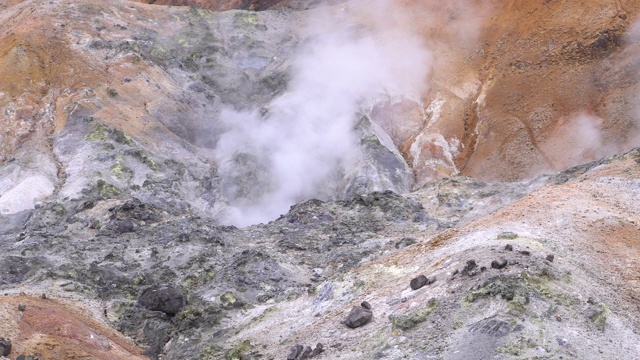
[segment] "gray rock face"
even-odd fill
[[[170,285],[156,285],[144,289],[138,298],[137,302],[141,306],[150,310],[163,312],[170,316],[177,314],[186,304],[186,299],[184,293],[180,290]]]

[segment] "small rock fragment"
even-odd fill
[[[503,232],[498,235],[498,239],[509,239],[509,240],[517,238],[519,236],[515,233],[511,232]]]
[[[289,355],[287,356],[287,360],[296,360],[298,357],[302,352],[304,348],[302,345],[298,344],[291,348]]]
[[[505,250],[508,251],[513,251],[513,246],[511,244],[507,244],[505,247]]]
[[[416,240],[412,238],[408,237],[406,237],[402,239],[395,243],[395,248],[398,249],[399,249],[415,244]]]
[[[472,276],[476,275],[477,272],[473,270],[477,267],[476,261],[474,260],[468,260],[466,264],[466,265],[462,271],[462,274],[470,276]]]
[[[555,258],[554,254],[550,254],[546,256],[546,260],[549,262],[553,262],[554,260],[554,256]]]
[[[370,303],[366,302],[368,301],[363,301],[361,304],[362,307],[368,310],[371,310],[372,307],[371,307]]]
[[[372,311],[361,306],[354,306],[344,322],[347,326],[351,328],[355,328],[360,327],[367,324],[371,320],[372,316]]]
[[[298,360],[303,360],[308,359],[310,358],[312,353],[312,349],[310,346],[306,346],[302,352],[297,359]]]
[[[527,250],[523,250],[519,251],[519,253],[526,256],[530,256],[531,254],[531,252]]]
[[[41,296],[42,299],[47,299],[47,297],[45,293],[44,292]]]
[[[20,355],[15,359],[18,360],[39,360],[39,358],[35,355]]]
[[[132,220],[128,219],[124,220],[121,220],[116,222],[115,227],[115,231],[120,234],[127,233],[135,231],[135,225]]]
[[[428,280],[429,281],[427,277],[423,275],[419,275],[419,276],[415,278],[410,281],[410,286],[412,290],[416,290],[419,289],[428,284]]]
[[[7,356],[9,355],[11,351],[12,345],[11,341],[9,339],[1,338],[0,339],[0,356]]]
[[[312,353],[311,356],[316,356],[323,352],[323,347],[322,343],[318,343],[315,348],[314,348]]]
[[[557,337],[556,340],[558,344],[558,345],[563,346],[567,344],[568,342],[568,340],[563,338]]]
[[[495,269],[502,269],[506,267],[507,265],[507,260],[503,258],[501,258],[497,260],[493,260],[491,264],[491,267]]]
[[[22,312],[24,312],[26,309],[26,305],[23,303],[21,301],[18,305],[18,310]]]

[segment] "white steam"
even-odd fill
[[[286,93],[273,101],[267,109],[242,112],[227,110],[222,112],[221,119],[225,131],[217,143],[216,152],[224,192],[230,204],[222,222],[242,226],[269,221],[286,212],[290,206],[304,199],[331,196],[344,173],[358,162],[360,154],[358,142],[354,129],[357,113],[366,102],[371,102],[382,95],[418,97],[425,89],[432,61],[430,52],[424,48],[420,38],[407,26],[396,26],[405,15],[399,7],[393,5],[391,1],[369,1],[360,5],[366,7],[366,24],[356,24],[355,14],[363,14],[365,9],[333,8],[323,17],[313,12],[314,20],[309,32],[316,33],[293,59],[292,77]]]

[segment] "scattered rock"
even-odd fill
[[[390,315],[389,318],[394,328],[397,328],[406,331],[411,329],[415,327],[419,324],[427,320],[432,313],[437,308],[438,304],[435,299],[430,299],[425,307],[402,315]]]
[[[367,301],[363,301],[361,304],[362,307],[368,310],[371,310],[372,309],[371,305]]]
[[[312,348],[308,346],[306,346],[300,355],[299,354],[298,360],[302,360],[310,358],[310,357],[312,353]]]
[[[416,290],[419,289],[428,284],[429,280],[426,276],[422,275],[419,275],[419,276],[415,278],[410,281],[410,286],[412,290]]]
[[[511,244],[507,244],[505,247],[505,250],[508,251],[513,251],[513,246]]]
[[[0,339],[0,356],[7,356],[9,355],[11,351],[12,345],[11,341],[9,339],[1,338]]]
[[[530,256],[531,254],[531,252],[527,250],[523,250],[519,251],[519,253],[526,256]]]
[[[287,355],[287,360],[296,360],[300,354],[301,354],[304,349],[303,345],[297,344],[290,349],[290,352],[288,356]]]
[[[312,276],[311,280],[316,282],[319,281],[323,280],[323,275],[322,277],[323,271],[323,269],[321,268],[314,268],[312,271]]]
[[[316,356],[323,352],[324,351],[322,343],[318,343],[314,349],[313,348],[312,356]]]
[[[475,270],[477,266],[477,264],[475,260],[468,260],[465,266],[462,271],[463,276],[464,275],[473,276],[477,274],[477,271]]]
[[[220,300],[223,307],[228,308],[240,308],[242,307],[246,304],[232,292],[228,291],[226,292],[220,296]]]
[[[287,355],[287,360],[301,360],[313,358],[323,352],[323,345],[319,342],[313,350],[310,346],[305,346],[298,344],[292,347],[288,356]]]
[[[588,309],[588,315],[589,319],[595,324],[595,328],[604,333],[607,319],[611,314],[611,312],[606,305],[602,303],[597,304],[593,305]]]
[[[497,260],[493,260],[491,264],[491,267],[495,269],[502,269],[506,267],[507,265],[507,260],[503,258],[501,258]]]
[[[566,346],[564,345],[568,344],[568,340],[563,338],[557,337],[556,336],[556,340],[558,344],[558,345],[562,346]]]
[[[182,291],[170,285],[155,285],[144,289],[137,301],[139,305],[153,311],[161,311],[170,316],[177,314],[185,305],[186,301],[185,297]]]
[[[35,355],[20,355],[15,359],[18,360],[39,360],[39,358]]]
[[[554,260],[554,256],[555,258],[554,254],[550,254],[546,256],[546,261],[551,262],[555,261]]]
[[[499,239],[507,239],[511,240],[516,238],[519,236],[515,233],[511,232],[502,232],[496,237]]]
[[[120,234],[132,232],[135,230],[135,226],[132,220],[128,219],[124,220],[116,221],[115,226],[115,231]]]
[[[410,246],[416,243],[416,241],[414,238],[406,237],[402,239],[395,243],[395,248],[398,249],[399,249]]]
[[[18,305],[18,309],[20,312],[24,312],[26,309],[26,305],[24,303],[20,302]]]
[[[362,306],[354,306],[344,322],[348,327],[352,328],[356,328],[365,325],[370,321],[372,317],[372,313],[371,309],[366,308]]]

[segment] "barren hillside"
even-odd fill
[[[0,2],[0,292],[0,358],[81,359],[475,359],[640,359],[640,206],[640,122],[638,62],[640,54],[640,3],[633,1],[290,1],[163,1],[26,0]]]

